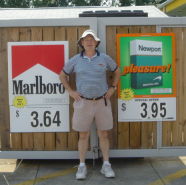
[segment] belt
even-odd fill
[[[99,97],[93,98],[88,98],[81,96],[81,98],[88,100],[98,100],[103,98],[105,103],[105,106],[107,106],[107,101],[105,97],[104,98],[105,93],[104,95]]]
[[[81,96],[81,98],[88,100],[98,100],[104,98],[104,96],[102,96],[94,98],[88,98]]]

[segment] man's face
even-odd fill
[[[84,38],[83,38],[81,42],[82,42],[82,46],[84,47],[85,51],[87,51],[94,50],[94,52],[97,45],[97,41],[92,37],[94,36],[88,35]]]

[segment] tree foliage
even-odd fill
[[[26,8],[30,6],[30,0],[0,0],[0,7],[15,8]]]
[[[57,7],[76,6],[100,6],[103,0],[0,0],[0,7],[17,8],[21,8],[38,7]],[[134,4],[138,6],[141,5],[147,5],[152,4],[156,5],[159,1],[159,3],[162,3],[167,0],[120,0],[120,6],[130,6]]]
[[[0,7],[4,7],[5,3],[4,0],[0,0]]]
[[[56,5],[56,1],[48,0],[33,0],[32,2],[32,6],[35,7],[55,7]]]
[[[100,6],[101,4],[101,0],[89,0],[88,5],[91,6]]]
[[[134,0],[120,0],[121,7],[122,6],[131,6],[134,2]]]
[[[88,6],[88,4],[86,0],[71,0],[72,5],[77,6]]]
[[[136,6],[147,5],[152,4],[156,5],[154,4],[157,4],[156,0],[136,0]]]

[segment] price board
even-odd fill
[[[10,128],[11,132],[69,132],[69,96],[63,85],[59,79],[59,75],[64,65],[68,60],[68,41],[47,41],[42,42],[8,42],[8,58],[9,96],[10,118]]]
[[[148,33],[144,34],[117,34],[117,62],[120,67],[121,73],[120,81],[118,91],[118,121],[122,122],[157,121],[172,121],[176,120],[176,85],[175,52],[175,35],[172,33]]]
[[[23,108],[19,108],[12,106],[10,106],[10,111],[11,113],[10,118],[11,126],[11,131],[14,132],[62,132],[69,131],[69,120],[69,106],[67,105],[51,105],[46,106],[40,106],[42,107],[36,106],[27,106]]]
[[[120,119],[120,121],[124,121],[128,122],[132,120],[133,122],[150,121],[166,121],[175,120],[176,110],[176,105],[175,107],[176,101],[175,103],[175,98],[147,98],[145,99],[137,98],[130,101],[119,100],[118,103],[118,115]]]

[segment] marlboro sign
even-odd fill
[[[8,58],[9,80],[9,100],[10,110],[11,132],[39,132],[43,131],[44,132],[48,131],[52,132],[57,131],[68,131],[69,129],[68,106],[69,108],[69,96],[64,87],[59,80],[59,74],[68,58],[68,42],[64,41],[58,42],[12,42],[8,43]]]

